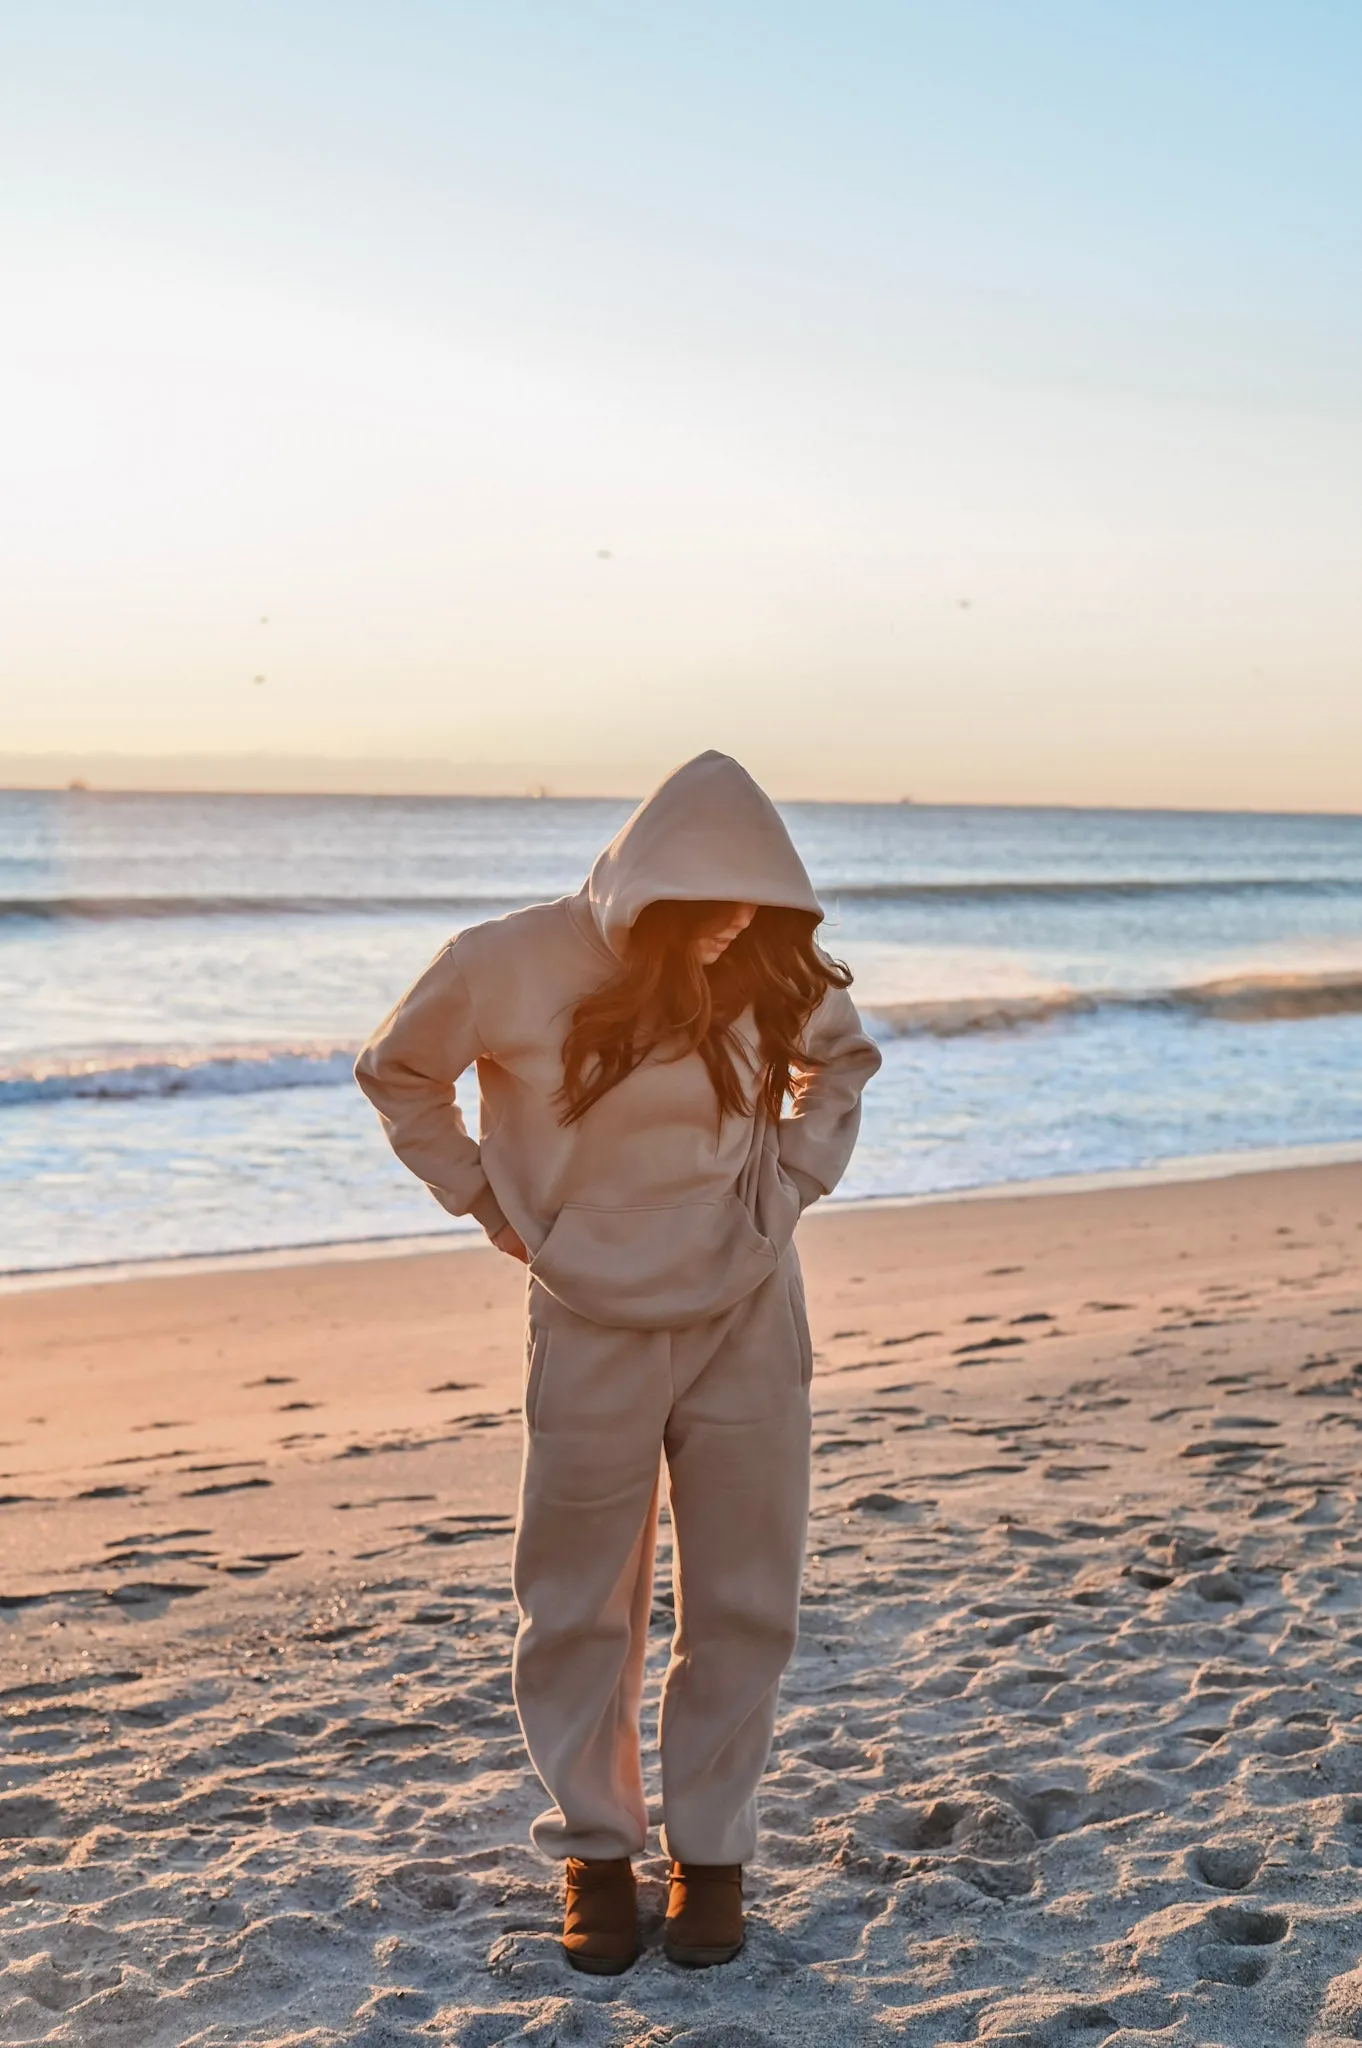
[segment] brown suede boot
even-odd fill
[[[562,1945],[568,1963],[581,1972],[604,1975],[622,1974],[637,1958],[638,1948],[636,1881],[630,1858],[580,1860],[569,1857],[565,1864],[565,1912]]]
[[[706,1967],[730,1962],[743,1947],[742,1866],[706,1865],[673,1861],[664,1938],[665,1953],[671,1962],[688,1967]]]

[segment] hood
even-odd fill
[[[745,902],[804,910],[822,917],[823,911],[785,826],[769,797],[738,762],[716,751],[707,751],[679,767],[640,805],[593,866],[584,891],[597,927],[613,952],[622,953],[624,937],[641,910],[652,901],[699,899]]]

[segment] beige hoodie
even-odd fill
[[[823,912],[782,821],[766,794],[733,759],[709,751],[679,768],[640,806],[598,860],[580,894],[472,927],[443,949],[362,1050],[355,1071],[397,1154],[452,1214],[472,1214],[491,1237],[509,1220],[531,1252],[530,1272],[566,1306],[599,1323],[637,1329],[676,1327],[720,1312],[750,1292],[772,1271],[805,1205],[837,1186],[856,1140],[861,1090],[881,1061],[845,990],[831,989],[810,1020],[804,1043],[822,1059],[793,1112],[773,1124],[763,1111],[720,1119],[712,1084],[698,1053],[672,1060],[654,1053],[570,1127],[560,1122],[563,1045],[575,1006],[617,972],[625,935],[644,905],[659,899],[744,901]],[[481,1144],[470,1139],[456,1101],[455,1083],[475,1061],[480,1094]],[[736,1027],[756,1049],[749,1017]]]

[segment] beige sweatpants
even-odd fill
[[[675,1634],[663,1691],[660,1737],[666,1853],[683,1860],[724,1865],[750,1860],[756,1841],[756,1788],[769,1754],[780,1677],[795,1646],[808,1508],[811,1350],[797,1256],[791,1246],[767,1281],[723,1315],[673,1331],[606,1328],[575,1315],[533,1280],[529,1287],[525,1457],[513,1581],[521,1615],[514,1664],[515,1698],[531,1760],[555,1804],[532,1825],[533,1840],[548,1856],[614,1857],[641,1852],[648,1831],[639,1752],[639,1711],[651,1600],[660,1461],[667,1458],[674,1547]]]

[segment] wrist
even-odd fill
[[[495,1242],[500,1233],[507,1228],[508,1221],[489,1185],[470,1206],[468,1211],[480,1225],[488,1239]]]

